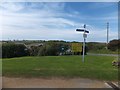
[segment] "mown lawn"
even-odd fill
[[[87,78],[101,80],[117,80],[118,78],[118,69],[112,66],[112,62],[115,58],[116,57],[108,56],[91,56],[87,55],[85,58],[85,62],[83,64],[82,59],[82,57],[80,56],[50,56],[32,57],[25,57],[15,58],[7,59],[3,59],[2,62],[3,68],[2,66],[3,72],[3,76],[14,77],[61,77],[72,78],[76,77]]]

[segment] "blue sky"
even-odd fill
[[[3,2],[4,3],[0,3],[0,12],[2,29],[2,38],[0,39],[7,40],[21,40],[25,39],[30,40],[56,40],[75,41],[83,41],[83,37],[82,33],[76,32],[75,29],[78,28],[83,28],[84,23],[85,24],[87,25],[87,30],[91,31],[88,35],[87,40],[89,42],[94,42],[92,41],[101,42],[106,42],[106,23],[109,22],[110,24],[110,29],[109,36],[110,40],[119,38],[118,37],[118,9],[117,2],[90,2],[11,2],[7,3]]]

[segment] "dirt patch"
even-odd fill
[[[45,78],[47,79],[43,78],[13,78],[3,77],[3,88],[109,88],[106,86],[104,81],[100,81],[87,79],[79,78],[67,79],[63,78],[65,79],[61,78]]]

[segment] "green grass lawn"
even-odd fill
[[[25,57],[15,58],[7,59],[3,59],[3,68],[2,66],[3,72],[3,76],[16,77],[61,77],[72,78],[76,77],[87,78],[101,80],[117,80],[118,78],[118,69],[112,66],[112,62],[115,58],[116,57],[108,56],[91,56],[87,55],[85,58],[85,63],[82,62],[82,57],[80,56],[50,56],[32,57]]]

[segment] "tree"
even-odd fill
[[[120,49],[120,40],[113,39],[115,40],[111,40],[108,44],[108,49],[112,50],[110,51],[115,51],[119,49]]]

